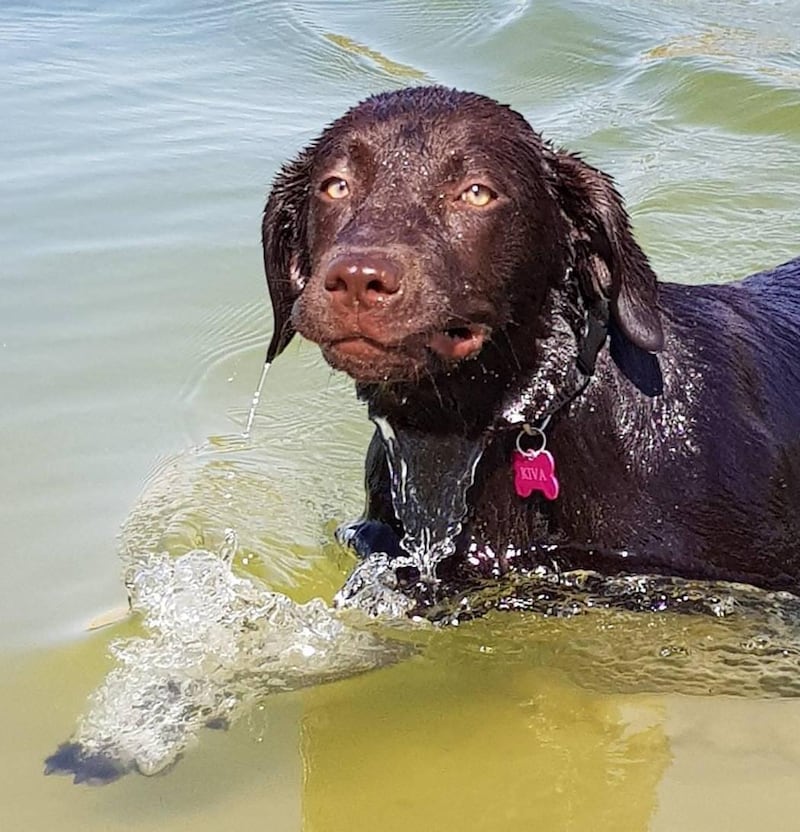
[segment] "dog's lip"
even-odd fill
[[[394,344],[382,342],[368,336],[362,334],[360,335],[351,335],[335,339],[329,342],[327,346],[336,350],[343,354],[355,357],[367,357],[371,355],[382,354],[399,351],[402,347],[398,344]]]
[[[438,355],[449,360],[462,360],[473,356],[480,352],[490,333],[490,328],[484,324],[471,323],[465,324],[456,324],[434,333],[428,339],[427,346]]]
[[[428,334],[417,333],[399,341],[387,341],[373,337],[363,332],[355,332],[329,340],[326,346],[341,354],[365,359],[371,356],[394,354],[399,355],[408,351],[415,352],[421,347],[425,347],[442,358],[452,361],[462,360],[478,354],[483,347],[491,332],[491,328],[485,324],[456,322]]]

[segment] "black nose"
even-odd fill
[[[345,306],[356,306],[373,307],[386,302],[400,290],[400,271],[396,263],[381,255],[371,253],[355,254],[351,253],[335,258],[326,272],[324,285],[333,302]]]

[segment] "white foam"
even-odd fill
[[[203,726],[230,724],[256,700],[274,691],[285,691],[362,672],[396,661],[414,647],[410,643],[392,640],[372,626],[367,616],[333,610],[317,599],[300,605],[280,593],[272,592],[253,578],[234,575],[228,559],[198,548],[174,559],[166,553],[151,555],[130,570],[127,582],[133,607],[142,617],[147,636],[113,642],[111,650],[119,663],[94,694],[73,738],[85,756],[100,755],[148,775],[163,770],[194,742]]]

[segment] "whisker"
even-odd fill
[[[436,382],[436,379],[432,372],[429,369],[425,368],[425,372],[429,379],[434,392],[441,407],[444,408],[444,401],[438,386]]]
[[[506,342],[512,358],[518,370],[522,371],[523,367],[521,362],[509,335],[506,329],[502,329],[502,335]]]

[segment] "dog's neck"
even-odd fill
[[[559,291],[552,291],[546,299],[538,317],[549,322],[549,330],[538,336],[525,336],[531,329],[527,326],[509,327],[485,356],[463,364],[447,374],[418,381],[414,384],[358,385],[359,398],[368,402],[370,418],[386,420],[396,430],[430,434],[441,437],[457,434],[472,440],[526,424],[540,425],[580,396],[592,378],[597,357],[607,341],[609,321],[608,303],[603,299],[587,304],[582,297],[570,297]]]
[[[574,311],[575,303],[554,292],[544,310],[551,328],[528,349],[537,360],[527,367],[518,360],[515,373],[509,375],[507,362],[504,376],[496,369],[472,361],[471,374],[455,383],[423,386],[399,393],[396,388],[361,388],[359,392],[368,400],[370,416],[378,427],[388,462],[393,506],[405,532],[403,547],[426,573],[433,574],[436,563],[450,555],[468,512],[467,494],[473,484],[477,467],[488,445],[526,424],[537,427],[580,397],[592,376],[598,354],[606,343],[608,331],[608,303],[586,308],[582,326],[566,319],[564,307]],[[509,337],[509,351],[516,351]],[[486,401],[491,405],[480,411]]]
[[[527,380],[514,386],[504,397],[501,411],[494,423],[495,430],[530,425],[544,429],[553,417],[582,395],[593,377],[598,356],[605,345],[609,334],[609,308],[606,299],[599,299],[586,308],[583,330],[577,339],[563,316],[554,316],[556,324],[550,336],[538,344],[539,362]]]

